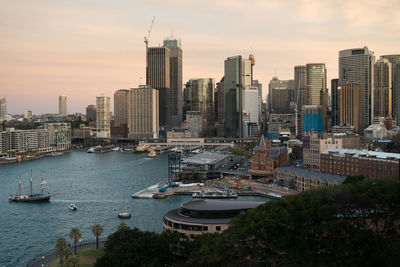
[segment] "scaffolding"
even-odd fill
[[[181,153],[177,152],[173,152],[175,153],[170,153],[168,156],[168,177],[170,182],[179,180],[179,178],[181,171]]]

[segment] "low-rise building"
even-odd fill
[[[371,151],[351,149],[332,148],[321,153],[321,171],[323,172],[347,176],[356,176],[361,175],[372,178],[385,177],[391,176],[400,179],[400,154],[396,153],[391,153]]]
[[[326,187],[336,185],[343,183],[346,177],[344,176],[337,175],[320,172],[292,166],[287,167],[280,167],[275,170],[275,177],[278,183],[284,185],[293,184],[295,189],[298,191],[304,191],[321,187]]]
[[[163,231],[169,230],[180,233],[182,237],[186,237],[190,239],[194,239],[199,235],[206,233],[218,233],[228,229],[230,221],[242,211],[245,211],[257,207],[265,202],[246,201],[214,200],[196,200],[182,204],[180,208],[172,210],[165,214],[163,221]]]

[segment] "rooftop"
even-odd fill
[[[229,157],[229,155],[225,154],[209,152],[203,152],[203,153],[195,155],[194,156],[183,159],[183,163],[196,164],[215,164],[222,160],[223,160]]]
[[[290,166],[286,167],[280,167],[275,170],[280,171],[288,172],[299,175],[303,175],[306,177],[311,177],[315,179],[318,178],[321,180],[328,180],[329,182],[333,182],[335,181],[340,184],[341,183],[346,179],[346,176],[342,176],[333,174],[326,173],[315,171],[310,170],[293,166]]]
[[[181,207],[186,209],[200,211],[219,211],[240,210],[245,210],[255,208],[260,205],[266,202],[253,201],[225,200],[218,200],[204,199],[202,200],[197,200],[184,203]]]
[[[398,153],[392,153],[382,152],[363,150],[349,149],[335,148],[331,148],[321,153],[322,154],[329,154],[329,152],[337,153],[341,155],[350,154],[354,154],[353,157],[366,156],[371,157],[371,156],[382,159],[386,159],[390,157],[397,159],[400,159],[400,154]]]

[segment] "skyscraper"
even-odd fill
[[[129,138],[158,138],[159,130],[159,91],[155,89],[143,87],[144,88],[132,88],[130,91],[130,102],[129,115],[130,121]]]
[[[214,106],[214,89],[215,83],[213,78],[204,78],[200,79],[190,79],[191,101],[191,106],[190,111],[200,111],[203,117],[203,119],[207,119],[207,124],[210,125],[214,123],[214,116],[213,112]]]
[[[327,85],[326,80],[327,75],[325,65],[324,63],[310,63],[306,65],[306,80],[308,93],[308,97],[307,104],[310,105],[324,105],[321,102],[321,93],[325,93],[327,89]]]
[[[117,90],[114,94],[114,125],[117,126],[121,126],[122,124],[126,124],[129,129],[129,122],[128,118],[129,114],[128,114],[130,107],[130,105],[129,90],[123,89],[119,89],[121,90]]]
[[[95,122],[96,120],[96,106],[94,105],[88,105],[86,108],[86,120],[90,122]]]
[[[340,105],[340,124],[345,125],[351,125],[355,127],[355,132],[361,132],[361,116],[362,118],[361,109],[361,103],[362,99],[360,98],[361,92],[361,88],[359,84],[355,83],[340,83],[340,97],[339,101]]]
[[[287,114],[289,113],[290,105],[290,92],[288,87],[284,86],[280,87],[278,87],[272,88],[270,93],[272,101],[271,109],[271,113],[283,114]]]
[[[174,126],[179,125],[183,118],[182,112],[183,108],[182,84],[182,74],[183,70],[182,61],[182,55],[181,40],[177,39],[171,37],[171,39],[164,39],[164,47],[168,48],[170,52],[170,99],[168,100],[168,104],[171,108],[170,113],[170,117],[168,121],[168,125]]]
[[[251,62],[249,59],[245,59],[241,56],[232,56],[234,57],[229,57],[225,60],[224,69],[224,92],[225,98],[224,111],[225,123],[224,121],[225,132],[226,136],[233,137],[243,137],[242,124],[243,119],[242,108],[242,88],[251,85]]]
[[[289,80],[279,80],[279,78],[277,77],[273,77],[271,81],[269,82],[268,99],[268,108],[270,113],[279,113],[278,111],[274,110],[274,106],[281,104],[278,102],[281,100],[277,100],[275,101],[273,92],[274,92],[275,89],[283,90],[287,90],[288,91],[284,93],[287,94],[287,101],[289,101]],[[289,109],[289,105],[288,103],[288,107]]]
[[[379,117],[392,118],[392,68],[391,64],[388,59],[380,58],[374,65],[374,87],[375,85],[374,92],[374,118]]]
[[[7,110],[7,102],[5,96],[4,98],[0,98],[0,118],[4,116],[8,115]]]
[[[394,118],[396,119],[397,125],[400,125],[400,54],[394,55],[384,55],[380,57],[388,59],[392,66],[392,113]]]
[[[375,61],[374,53],[368,49],[368,46],[363,48],[356,48],[339,51],[339,84],[349,82],[358,83],[361,89],[360,93],[361,103],[360,101],[361,117],[361,128],[364,129],[371,124],[373,113],[373,104],[374,73],[373,69]]]
[[[100,95],[96,97],[96,137],[105,138],[110,138],[111,135],[110,130],[110,97],[108,97],[104,95]]]
[[[308,95],[307,92],[307,83],[306,70],[306,66],[304,65],[294,66],[294,85],[295,89],[294,96],[294,102],[298,105],[297,109],[300,113],[302,109],[302,106],[307,104]]]
[[[159,92],[159,118],[160,126],[167,126],[169,120],[171,116],[171,105],[168,101],[171,99],[170,80],[170,52],[169,48],[165,47],[150,47],[147,51],[147,59],[146,84],[151,88],[157,89]]]
[[[67,97],[65,95],[61,95],[61,97],[60,95],[58,100],[59,110],[59,115],[62,116],[66,116],[68,115],[67,110]]]
[[[339,104],[340,97],[339,99],[340,88],[338,82],[340,80],[336,79],[332,79],[331,82],[331,98],[332,110],[331,114],[332,114],[331,120],[332,126],[338,125],[340,122],[340,102]]]

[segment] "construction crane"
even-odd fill
[[[144,41],[146,48],[146,85],[148,85],[148,58],[147,54],[148,50],[148,44],[150,36],[151,31],[153,27],[155,19],[155,17],[154,15],[148,31],[147,34],[148,35],[144,37]]]
[[[154,15],[148,31],[147,34],[148,35],[144,37],[144,42],[146,46],[146,52],[148,48],[148,45],[150,34],[152,30],[154,24],[155,18],[155,17]]]

